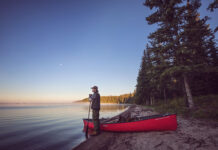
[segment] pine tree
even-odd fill
[[[150,77],[148,76],[150,67],[151,67],[149,60],[149,56],[148,51],[144,50],[141,64],[139,72],[137,79],[136,92],[134,97],[135,103],[140,104],[150,104],[150,89],[151,91],[150,82]]]
[[[215,65],[217,61],[217,50],[215,46],[214,35],[213,31],[208,27],[210,26],[206,23],[208,19],[208,17],[207,16],[201,19],[199,18],[199,14],[197,11],[201,4],[199,0],[192,0],[191,2],[187,1],[186,13],[184,13],[184,25],[180,27],[184,30],[180,33],[181,41],[181,51],[186,51],[184,52],[190,56],[186,57],[189,61],[186,60],[182,62],[182,65],[186,66],[189,70],[187,72],[188,75],[190,75],[190,81],[191,85],[195,91],[193,92],[196,93],[203,94],[207,94],[211,91],[207,91],[211,85],[209,79],[209,78],[213,73],[217,71]],[[201,82],[202,78],[205,82]],[[202,88],[198,92],[199,87]]]
[[[149,37],[150,41],[149,45],[151,50],[153,62],[156,78],[157,83],[155,84],[158,92],[163,95],[158,97],[160,98],[164,97],[166,101],[166,89],[173,89],[174,84],[172,84],[171,79],[175,79],[177,75],[182,70],[176,65],[180,65],[180,61],[178,57],[178,53],[177,50],[180,45],[179,38],[178,40],[179,34],[180,26],[182,22],[181,15],[184,11],[184,7],[178,7],[183,2],[180,0],[146,0],[145,5],[151,9],[155,8],[155,12],[146,18],[149,24],[158,24],[158,28],[155,32],[151,33]],[[185,80],[187,84],[187,78],[185,75]],[[186,83],[186,89],[188,87]]]
[[[197,11],[201,4],[199,0],[184,1],[180,0],[146,0],[144,5],[156,11],[146,18],[148,24],[157,24],[158,28],[155,32],[151,33],[148,38],[150,39],[148,48],[150,53],[149,57],[152,64],[148,70],[152,72],[152,77],[150,77],[150,98],[153,97],[166,99],[166,91],[170,91],[167,93],[176,93],[181,96],[181,92],[177,91],[173,91],[174,87],[179,87],[180,91],[181,91],[183,82],[184,91],[187,98],[189,109],[194,107],[191,88],[199,86],[203,89],[194,88],[194,93],[202,94],[202,91],[211,86],[208,80],[213,72],[217,74],[217,49],[215,46],[214,34],[207,24],[208,17],[200,19]],[[199,80],[207,76],[206,82],[200,82]],[[144,75],[147,71],[140,70]],[[172,80],[176,80],[175,84],[172,84]],[[169,96],[173,96],[173,94],[168,94]],[[217,77],[216,74],[212,77]]]

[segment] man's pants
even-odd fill
[[[93,109],[92,112],[92,117],[94,125],[94,132],[95,130],[98,134],[100,131],[100,127],[99,114],[99,110]]]

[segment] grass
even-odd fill
[[[167,103],[161,102],[159,102],[153,106],[155,110],[161,113],[176,113],[183,116],[187,116],[200,119],[210,119],[218,121],[218,95],[204,95],[206,96],[201,96],[193,97],[194,102],[195,106],[194,109],[191,110],[187,108],[185,103],[184,98],[177,98],[168,100],[168,102]]]

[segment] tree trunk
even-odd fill
[[[151,96],[149,96],[148,101],[149,107],[151,104]]]
[[[164,100],[166,104],[167,102],[166,95],[166,91],[164,87]]]
[[[194,107],[193,99],[192,96],[190,88],[187,80],[187,76],[184,74],[183,74],[185,89],[187,97],[188,105],[190,109]]]
[[[151,107],[154,103],[154,97],[152,95],[150,102]]]

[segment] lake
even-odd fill
[[[70,150],[74,147],[80,143],[85,140],[85,133],[81,130],[83,130],[83,123],[82,118],[87,118],[88,114],[88,103],[74,103],[72,104],[52,104],[22,105],[4,105],[0,106],[0,149],[3,150],[42,150]],[[100,117],[110,117],[118,114],[125,110],[128,105],[106,104],[102,104],[101,107]]]

